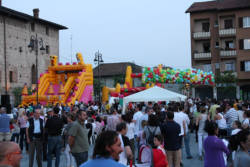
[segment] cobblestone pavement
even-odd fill
[[[195,137],[193,133],[191,134],[190,135],[190,147],[191,153],[193,157],[193,159],[186,159],[185,151],[185,147],[183,150],[183,163],[184,167],[202,167],[203,165],[203,161],[199,160],[198,155],[198,145],[199,144],[195,143]],[[28,155],[27,153],[23,153],[23,158],[21,162],[21,167],[28,167]],[[66,164],[66,158],[64,154],[62,154],[61,157],[60,167],[67,167]],[[34,157],[34,166],[32,167],[37,167],[36,161]],[[43,162],[43,167],[45,167],[47,166],[47,162]],[[91,147],[90,150],[90,155],[88,156],[91,156],[92,151],[93,147]],[[54,165],[54,159],[53,161],[53,167]]]

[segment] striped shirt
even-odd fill
[[[225,120],[226,118],[227,126],[228,128],[232,128],[233,122],[238,120],[238,115],[237,111],[233,108],[232,108],[228,110],[224,116]]]

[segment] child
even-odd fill
[[[240,121],[234,121],[233,125],[232,126],[233,129],[231,135],[236,135],[240,130],[241,132],[241,125]]]
[[[153,149],[153,157],[154,167],[168,167],[168,162],[167,157],[163,144],[163,137],[160,135],[155,135],[154,138],[154,144],[156,147],[156,149]]]
[[[163,137],[160,135],[155,135],[154,140],[154,144],[158,150],[159,148],[163,153],[165,156],[166,154],[163,144]]]
[[[12,134],[11,141],[18,143],[19,143],[19,139],[20,129],[19,125],[17,124],[17,120],[15,119],[13,120],[12,121]]]
[[[141,132],[140,130],[138,134],[137,140],[139,144],[139,149],[141,145],[146,145],[146,139],[144,135],[143,137],[143,130],[146,125],[147,125],[147,121],[146,120],[142,120],[141,124],[142,128]]]
[[[234,135],[237,135],[241,130],[241,125],[240,121],[234,121],[232,127],[233,129],[231,133],[232,137]],[[232,154],[232,160],[234,160],[235,156],[235,151],[233,151]]]

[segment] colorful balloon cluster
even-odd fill
[[[169,69],[171,68],[164,69],[157,67],[159,68],[154,68],[144,67],[143,69],[142,82],[145,83],[151,83],[149,82],[158,83],[169,83],[176,84],[174,83],[180,84],[187,83],[191,84],[204,85],[214,85],[215,81],[214,78],[214,74],[211,72],[205,72],[199,69],[187,69],[183,70],[177,69]]]

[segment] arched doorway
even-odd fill
[[[31,78],[32,84],[36,84],[36,68],[34,64],[33,63],[31,70]]]

